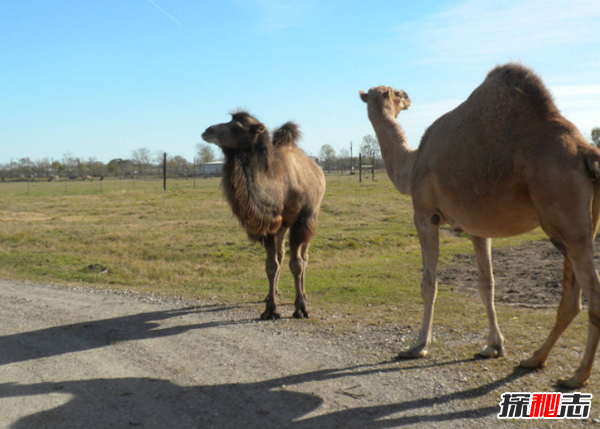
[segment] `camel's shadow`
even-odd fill
[[[285,390],[303,383],[328,381],[335,378],[348,376],[359,377],[381,369],[360,370],[352,368],[324,370],[252,383],[183,387],[168,380],[144,378],[99,379],[25,385],[13,384],[0,384],[0,399],[51,394],[69,395],[67,402],[56,408],[27,416],[12,425],[11,429],[38,428],[111,428],[137,426],[148,428],[319,428],[390,428],[410,425],[452,421],[464,426],[465,420],[477,421],[498,413],[498,406],[463,409],[469,407],[468,401],[482,397],[493,391],[506,386],[527,372],[518,369],[504,378],[478,387],[441,396],[385,405],[365,406],[305,417],[322,405],[323,399],[316,395]],[[462,411],[434,412],[435,407],[457,400]],[[410,371],[411,368],[397,368],[393,371]],[[397,416],[404,412],[409,412],[410,416]]]
[[[0,383],[0,400],[47,395],[60,398],[51,409],[37,412],[21,418],[9,427],[13,429],[30,428],[116,428],[120,427],[171,428],[338,428],[388,428],[408,425],[452,421],[456,423],[488,417],[498,413],[498,406],[473,407],[472,403],[494,391],[507,386],[528,372],[517,369],[507,376],[475,388],[460,390],[447,394],[383,405],[362,406],[330,412],[323,408],[324,399],[316,394],[300,392],[307,383],[330,383],[350,377],[355,381],[376,373],[414,375],[414,371],[434,367],[467,364],[474,359],[404,367],[396,366],[390,367],[388,363],[347,368],[333,368],[247,383],[182,386],[168,380],[142,377],[135,378],[96,379],[30,384]],[[159,321],[193,312],[218,311],[223,308],[217,306],[153,312],[51,328],[34,332],[0,337],[0,366],[39,358],[104,347],[117,342],[178,335],[187,331],[250,321],[212,322],[157,329]],[[441,408],[461,411],[435,412],[435,408],[452,402],[456,405]]]
[[[24,361],[105,347],[123,341],[132,341],[164,337],[182,334],[188,331],[225,325],[250,323],[250,319],[228,322],[212,322],[190,325],[184,325],[168,328],[158,329],[161,321],[186,315],[192,313],[199,313],[224,311],[230,308],[216,305],[208,305],[172,310],[149,312],[108,319],[59,326],[35,331],[4,336],[0,337],[0,365],[4,365]]]

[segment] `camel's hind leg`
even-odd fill
[[[306,264],[302,256],[302,248],[304,243],[296,241],[291,236],[290,241],[290,258],[289,267],[294,279],[296,295],[295,302],[295,311],[292,316],[295,318],[308,318],[309,314],[307,308],[307,303],[305,298],[304,275]]]
[[[595,355],[600,339],[600,279],[594,267],[594,238],[598,227],[600,210],[599,190],[595,188],[588,175],[564,174],[560,178],[562,187],[556,187],[551,183],[544,183],[543,191],[533,199],[537,207],[542,228],[551,238],[553,243],[569,260],[565,262],[564,279],[564,294],[557,316],[557,323],[545,344],[530,358],[521,364],[526,367],[539,367],[544,363],[552,346],[560,334],[574,318],[580,307],[580,295],[582,290],[588,301],[589,327],[587,344],[580,366],[571,378],[559,381],[559,385],[569,388],[578,388],[586,385],[592,370]],[[551,191],[556,188],[564,189],[560,193]],[[567,188],[571,192],[563,192]]]
[[[438,226],[431,223],[429,216],[419,216],[415,213],[415,222],[421,245],[423,265],[423,278],[421,286],[421,292],[424,303],[424,309],[423,322],[419,336],[416,341],[409,350],[402,352],[397,357],[401,359],[412,358],[421,358],[427,356],[427,347],[430,343],[432,332],[432,326],[435,300],[437,293],[437,266],[439,254],[439,230]]]
[[[282,253],[282,242],[284,242],[285,236],[287,229],[282,228],[276,235],[268,234],[264,241],[264,245],[266,252],[265,270],[269,281],[269,293],[266,302],[266,309],[261,315],[261,320],[276,320],[281,318],[281,314],[277,311],[278,297],[278,282],[285,249],[284,244]]]
[[[290,270],[294,278],[294,285],[296,288],[296,300],[293,302],[296,309],[293,316],[297,319],[309,318],[308,309],[307,307],[308,301],[306,297],[306,291],[304,287],[304,275],[308,261],[304,256],[307,256],[308,243],[299,242],[290,237]]]
[[[303,243],[302,247],[301,248],[301,257],[303,261],[303,270],[301,274],[301,292],[305,302],[308,302],[308,299],[305,288],[305,282],[304,282],[306,270],[307,270],[309,256],[308,258],[308,251],[310,244],[311,243]]]
[[[305,289],[305,273],[308,261],[308,248],[315,231],[316,223],[316,214],[312,214],[307,211],[302,211],[297,220],[290,230],[290,259],[289,266],[294,278],[296,295],[295,302],[295,311],[292,316],[295,318],[308,318],[309,314],[307,308],[307,297]]]
[[[478,354],[484,357],[496,357],[503,356],[504,352],[503,347],[503,338],[498,325],[494,303],[494,280],[492,268],[491,249],[491,239],[487,238],[471,237],[476,255],[476,259],[478,267],[478,289],[486,310],[490,330],[487,347]]]
[[[589,324],[588,339],[585,352],[580,366],[572,377],[568,379],[559,381],[559,385],[570,388],[578,388],[586,385],[592,370],[595,355],[600,338],[600,279],[597,272],[594,267],[593,255],[594,251],[594,244],[591,236],[582,243],[573,245],[566,243],[567,251],[567,255],[572,263],[575,276],[577,282],[581,287],[588,301],[589,309]]]
[[[562,282],[563,288],[563,295],[558,310],[555,324],[548,338],[542,346],[534,353],[532,357],[521,362],[520,366],[526,368],[539,368],[544,366],[551,350],[560,336],[581,310],[581,290],[575,278],[572,264],[566,256],[564,260],[563,278]]]

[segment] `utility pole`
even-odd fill
[[[351,155],[350,162],[350,175],[354,174],[353,167],[353,144],[354,143],[350,142],[350,151]]]

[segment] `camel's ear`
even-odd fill
[[[262,134],[266,132],[267,130],[264,124],[260,123],[256,124],[255,124],[250,127],[250,133],[253,137],[253,143],[256,143],[261,138]]]
[[[362,101],[366,103],[368,102],[368,94],[361,90],[359,90],[359,94]]]
[[[250,127],[250,132],[255,135],[257,135],[261,134],[266,131],[266,127],[261,123],[257,123],[259,124],[255,124]]]

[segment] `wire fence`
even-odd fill
[[[97,179],[83,181],[63,179],[59,181],[10,181],[0,182],[0,197],[15,196],[45,196],[107,194],[117,192],[153,192],[164,191],[164,182],[162,178],[144,179],[107,179],[101,180]],[[217,189],[220,183],[220,177],[206,177],[204,178],[174,179],[168,179],[166,184],[169,191],[188,190]]]

